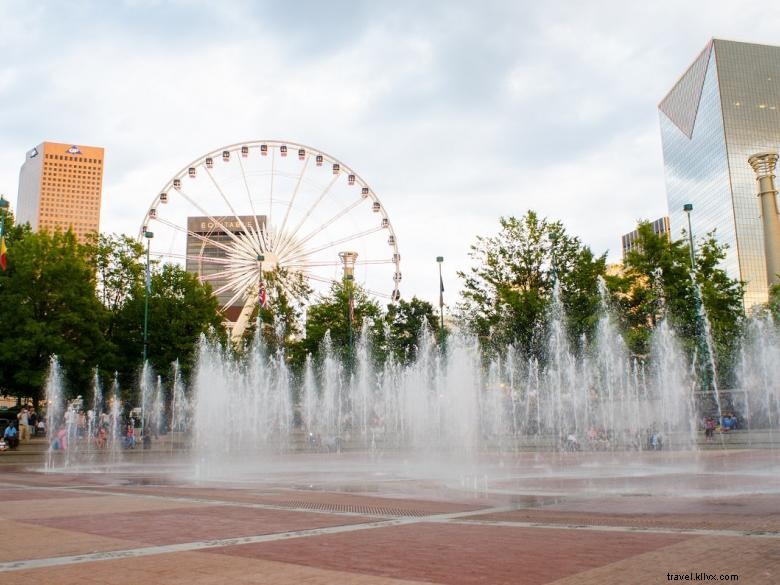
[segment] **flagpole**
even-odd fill
[[[263,307],[263,301],[261,297],[263,290],[264,285],[263,278],[263,270],[262,270],[264,258],[263,254],[256,255],[256,259],[259,264],[258,300],[261,310]]]
[[[443,298],[444,286],[443,288],[442,265],[444,260],[443,256],[438,256],[436,259],[439,268],[440,284],[440,297],[439,301],[440,313],[440,330],[442,338],[444,333],[444,320],[443,309],[444,305]]]
[[[145,231],[143,236],[147,239],[146,260],[145,295],[144,296],[144,318],[143,341],[143,363],[142,368],[146,366],[148,351],[148,329],[149,307],[149,299],[151,284],[150,257],[150,242],[154,235],[152,231]],[[143,389],[146,383],[146,379],[142,379],[142,385],[141,410],[141,439],[143,444],[145,428],[145,398]],[[143,369],[142,370],[142,378],[144,377]]]

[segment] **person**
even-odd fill
[[[104,426],[100,426],[98,430],[97,437],[97,449],[105,449],[107,442],[107,428]]]
[[[28,411],[25,406],[17,415],[19,430],[18,429],[19,437],[19,441],[22,442],[29,440],[29,428],[28,430],[29,418]]]
[[[707,417],[705,421],[705,432],[706,442],[711,442],[713,439],[714,432],[716,425],[715,420],[711,417]]]
[[[572,452],[579,451],[580,447],[576,435],[573,433],[569,433],[566,439],[564,446],[564,451]]]
[[[131,423],[127,425],[126,432],[126,436],[125,447],[130,449],[134,449],[136,443],[135,439],[134,424],[134,419],[131,418]]]
[[[18,446],[19,442],[18,434],[16,429],[12,423],[9,423],[4,432],[4,438],[10,449],[14,449]]]
[[[142,449],[147,450],[151,448],[152,433],[151,429],[149,425],[148,425],[143,428],[142,443]]]
[[[51,446],[53,450],[66,450],[68,446],[68,431],[65,424],[61,424],[59,428],[54,435],[52,439]]]

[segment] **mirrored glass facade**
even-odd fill
[[[724,266],[731,276],[746,281],[745,307],[766,301],[768,292],[759,202],[757,198],[755,176],[747,161],[751,154],[780,147],[780,48],[775,47],[717,40],[711,42],[659,106],[671,232],[673,238],[679,238],[689,228],[683,204],[693,203],[691,219],[693,233],[698,239],[714,229],[719,240],[729,246]]]

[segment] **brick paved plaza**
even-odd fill
[[[251,472],[214,474],[199,481],[190,466],[166,464],[160,455],[135,453],[133,461],[110,469],[101,466],[45,474],[23,457],[0,454],[0,515],[4,526],[0,557],[0,583],[73,584],[300,584],[525,584],[668,583],[667,574],[737,575],[740,583],[780,584],[780,454],[772,450],[716,450],[699,453],[589,454],[524,453],[492,459],[471,475],[457,472],[426,476],[398,456],[368,463],[361,454],[297,454],[281,462],[259,461]]]

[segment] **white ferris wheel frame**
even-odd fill
[[[279,266],[303,275],[303,279],[329,283],[338,282],[333,278],[326,278],[312,274],[305,269],[318,265],[338,265],[334,262],[306,262],[306,258],[314,253],[338,246],[386,229],[389,245],[392,249],[392,258],[388,260],[359,260],[353,264],[394,264],[393,285],[390,294],[366,288],[369,294],[395,302],[400,299],[399,283],[401,279],[400,256],[397,237],[385,207],[374,191],[359,173],[339,159],[319,149],[291,141],[275,140],[251,140],[218,148],[195,159],[175,173],[158,192],[146,211],[138,236],[139,241],[143,241],[147,232],[158,222],[202,241],[224,249],[228,254],[224,275],[231,278],[235,294],[221,310],[225,310],[233,301],[244,300],[244,305],[240,315],[231,328],[233,339],[240,338],[258,301],[258,295],[253,293],[252,287],[262,281],[262,275]],[[210,240],[207,236],[191,231],[187,225],[181,226],[157,217],[157,211],[173,195],[180,196],[231,239],[230,246]],[[364,203],[370,203],[373,211],[380,214],[380,225],[347,236],[308,251],[304,245],[322,231]],[[256,229],[247,228],[236,211],[211,171],[214,165],[229,162],[234,158],[239,162]],[[349,186],[359,188],[360,198],[340,210],[317,228],[296,239],[300,230],[334,185],[344,176]],[[299,189],[310,163],[320,166],[327,165],[332,169],[333,177],[291,231],[286,231]],[[265,229],[259,229],[258,218],[263,216],[255,207],[242,158],[268,156],[271,162],[271,179]],[[279,229],[274,225],[274,181],[276,177],[275,160],[276,156],[300,159],[301,168]],[[186,178],[195,176],[203,172],[210,178],[215,194],[220,196],[231,213],[214,215],[201,205],[189,198],[184,187]],[[245,237],[240,237],[223,225],[219,218],[231,217],[242,227]],[[155,253],[156,256],[187,260],[204,258],[192,258],[185,254],[167,253]],[[258,268],[253,260],[261,254],[271,256],[268,263]],[[277,199],[276,204],[284,204],[285,199]],[[225,290],[214,290],[215,295]]]

